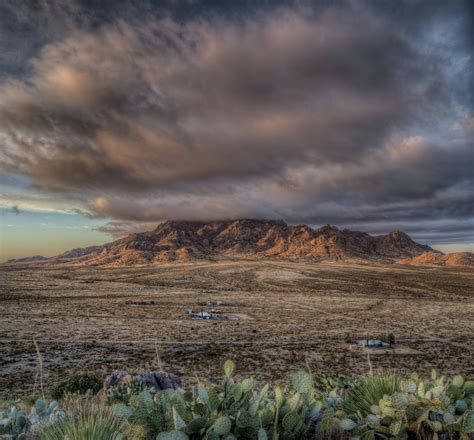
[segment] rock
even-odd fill
[[[140,382],[146,384],[147,387],[153,387],[157,390],[161,389],[154,373],[152,372],[145,372],[147,373],[140,374],[136,376],[135,375],[135,380],[140,383]]]
[[[168,389],[176,389],[181,387],[181,379],[177,376],[163,372],[157,372],[159,373],[155,373],[155,378],[156,377],[161,390]]]
[[[104,387],[106,388],[119,385],[123,385],[122,380],[125,377],[130,374],[127,371],[123,370],[114,370],[109,376],[108,375],[104,381]]]
[[[177,389],[181,387],[181,380],[178,376],[168,373],[160,371],[156,372],[146,372],[139,374],[133,375],[124,370],[116,370],[106,377],[104,384],[105,389],[115,386],[122,385],[126,386],[135,383],[144,383],[147,388],[153,388],[157,391],[169,389]]]

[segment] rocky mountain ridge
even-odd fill
[[[52,258],[35,260],[31,263],[40,266],[50,265],[73,266],[126,266],[149,265],[175,261],[214,260],[224,258],[245,258],[256,259],[275,258],[292,260],[373,261],[392,263],[402,259],[414,258],[426,252],[438,254],[428,246],[416,243],[405,233],[395,230],[386,235],[372,236],[363,232],[342,229],[329,225],[318,228],[312,228],[306,225],[291,226],[280,220],[265,220],[243,219],[232,221],[195,222],[187,221],[167,221],[160,224],[152,231],[133,234],[105,245],[72,250]],[[15,260],[8,263],[14,266]]]
[[[417,256],[398,261],[399,264],[413,265],[418,266],[474,266],[474,253],[470,252],[458,252],[446,254],[442,254],[435,252],[425,252]]]

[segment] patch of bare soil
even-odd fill
[[[253,318],[247,314],[241,313],[225,313],[223,316],[224,319],[226,319],[234,321],[252,321],[255,319]]]
[[[465,268],[443,268],[325,263],[244,260],[240,261],[177,263],[145,268],[94,268],[19,270],[1,269],[0,274],[0,397],[8,397],[12,391],[28,393],[32,390],[37,366],[33,339],[37,340],[44,358],[46,388],[78,371],[92,371],[104,375],[117,368],[133,371],[154,368],[156,347],[159,351],[165,368],[191,382],[198,376],[219,375],[225,358],[235,359],[241,373],[254,375],[261,379],[281,379],[309,364],[312,370],[344,374],[367,373],[367,354],[362,350],[349,350],[343,345],[347,333],[356,340],[394,332],[398,343],[396,347],[371,356],[374,369],[416,370],[427,375],[433,366],[445,374],[460,373],[473,376],[474,340],[474,270]],[[185,312],[189,308],[196,310],[216,309],[223,318],[209,321],[190,319]]]

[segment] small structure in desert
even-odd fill
[[[363,346],[367,348],[378,348],[388,347],[392,346],[388,343],[378,339],[366,339],[362,341]]]
[[[203,289],[202,288],[201,293],[212,294],[216,294],[220,293],[220,291],[215,289]]]
[[[189,275],[182,275],[174,278],[173,281],[179,283],[186,283],[191,282],[193,281],[193,277]]]
[[[187,310],[187,314],[191,319],[196,320],[215,320],[220,319],[221,315],[220,313],[213,310],[209,311],[210,312],[201,310],[197,312],[190,308],[188,309]]]
[[[223,305],[222,301],[207,301],[204,303],[202,303],[202,305],[218,307]]]

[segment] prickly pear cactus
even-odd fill
[[[282,425],[285,431],[290,432],[294,430],[297,426],[301,419],[301,416],[296,412],[289,411],[285,416],[284,416],[282,421]]]
[[[163,432],[159,433],[156,440],[186,440],[189,438],[188,437],[184,432],[180,431],[170,431],[168,432]]]
[[[357,424],[357,423],[352,420],[348,418],[345,418],[338,421],[338,425],[341,430],[347,431],[351,431],[356,428]]]
[[[127,405],[123,403],[117,403],[112,406],[112,410],[115,416],[119,418],[127,418],[132,416],[133,412],[132,408]]]
[[[19,435],[23,433],[29,429],[33,430],[61,420],[65,418],[65,413],[59,409],[59,405],[57,401],[53,401],[49,404],[45,401],[39,398],[35,403],[29,415],[24,411],[19,410],[15,405],[0,413],[0,434],[7,435],[14,439]]]
[[[443,423],[446,424],[452,424],[456,422],[456,419],[454,415],[448,412],[447,412],[443,414]]]
[[[260,424],[258,418],[254,417],[247,411],[241,411],[237,419],[236,423],[239,428],[251,428],[255,430],[259,428]]]
[[[312,378],[310,374],[303,371],[300,371],[293,376],[292,382],[293,388],[301,394],[306,395],[312,392],[313,387],[313,383]]]
[[[417,390],[417,387],[416,382],[410,379],[408,380],[406,380],[402,381],[401,388],[402,391],[412,394],[415,394]]]
[[[409,402],[407,397],[403,394],[399,392],[394,392],[396,393],[392,394],[391,399],[392,405],[396,408],[406,407],[407,406]]]
[[[399,420],[394,420],[389,426],[389,430],[391,435],[395,437],[399,434],[402,427],[402,422]]]
[[[474,396],[474,381],[470,380],[469,380],[465,382],[463,388],[465,395],[470,396],[470,395]]]
[[[464,415],[464,418],[462,426],[462,432],[468,434],[473,434],[474,432],[474,411],[471,410]]]
[[[468,410],[468,405],[466,401],[464,400],[457,400],[455,403],[455,409],[457,413],[463,413]]]
[[[453,385],[459,388],[462,388],[464,384],[465,380],[464,380],[463,376],[459,375],[457,375],[453,377],[452,382]]]
[[[234,376],[235,364],[228,360],[225,365],[225,375],[219,385],[204,380],[188,391],[181,389],[164,390],[151,394],[148,389],[127,389],[126,401],[112,406],[115,415],[128,421],[129,426],[142,430],[131,437],[164,440],[180,440],[202,438],[209,440],[232,440],[248,438],[263,440],[295,440],[305,438],[326,438],[339,434],[346,438],[370,440],[382,439],[403,439],[420,432],[432,438],[445,439],[445,433],[461,440],[474,439],[474,413],[472,408],[474,395],[474,382],[459,375],[450,380],[435,373],[428,379],[415,375],[408,377],[391,374],[370,379],[358,378],[343,380],[314,376],[302,371],[293,376],[290,387],[284,387],[265,385],[261,387],[252,377],[241,381]],[[31,426],[49,423],[62,417],[58,403],[38,400],[29,415],[15,408],[0,412],[0,434],[7,434],[13,439]]]
[[[373,428],[378,428],[380,425],[380,418],[376,415],[372,414],[368,414],[366,418],[366,422],[369,427],[375,429]]]
[[[0,434],[9,435],[14,438],[25,430],[26,430],[28,422],[26,415],[24,412],[17,409],[16,406],[13,406],[8,409],[0,413]]]
[[[231,360],[227,360],[224,365],[224,370],[225,374],[228,378],[232,377],[235,372],[236,368],[236,367],[235,363]]]
[[[381,414],[381,410],[379,406],[377,405],[371,405],[370,409],[372,414],[379,415]]]
[[[216,434],[220,435],[224,435],[229,433],[231,429],[232,425],[231,421],[228,417],[224,416],[219,416],[221,417],[217,418],[213,425],[213,429]]]

